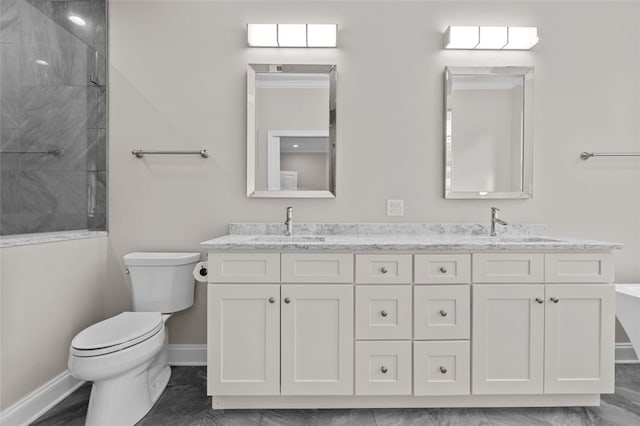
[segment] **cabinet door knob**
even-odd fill
[[[275,303],[276,299],[274,297],[270,297],[268,300],[270,304],[271,302],[271,304]]]
[[[447,369],[444,367],[442,365],[439,369],[442,374],[446,374],[447,373]]]
[[[444,274],[447,273],[447,268],[443,266],[439,268],[440,272]]]
[[[551,296],[550,301],[554,303],[558,303],[559,301],[559,299],[554,297],[552,297]]]
[[[445,317],[449,314],[444,310],[440,310],[439,313],[442,317]]]
[[[386,274],[388,271],[388,269],[387,268],[383,266],[380,270],[382,274]]]
[[[541,304],[545,301],[543,299],[538,297],[539,298],[535,298],[535,301],[540,304]]]
[[[287,297],[285,297],[284,300],[285,303],[288,304],[291,302],[291,299]]]
[[[388,315],[388,313],[384,310],[383,309],[380,313],[382,317],[387,317]]]
[[[383,374],[386,374],[388,371],[387,367],[383,366],[382,365],[381,369],[380,369]]]

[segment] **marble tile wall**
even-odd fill
[[[106,228],[106,32],[106,4],[104,0],[61,1],[55,0],[3,0],[0,9],[0,151],[60,149],[60,155],[0,153],[0,235],[84,229],[102,230]],[[68,15],[78,15],[86,21],[86,26],[75,25],[68,19]]]

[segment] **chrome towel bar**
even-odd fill
[[[61,150],[59,149],[50,149],[48,150],[1,150],[0,153],[5,154],[45,154],[57,156],[61,154]]]
[[[617,153],[613,152],[605,152],[601,153],[591,152],[583,152],[580,154],[580,158],[585,161],[592,157],[619,157],[617,156],[626,157],[633,157],[640,156],[640,152],[621,152]]]
[[[199,155],[203,158],[208,158],[209,155],[206,149],[195,151],[175,151],[171,150],[167,151],[146,151],[142,149],[137,149],[130,152],[138,158],[143,158],[146,154],[157,155]]]

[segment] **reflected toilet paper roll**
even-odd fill
[[[207,282],[208,280],[207,276],[208,272],[208,264],[207,260],[202,262],[198,262],[195,266],[193,270],[193,275],[196,281],[201,282]]]

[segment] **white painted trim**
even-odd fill
[[[32,422],[45,413],[84,384],[85,382],[71,376],[69,371],[67,370],[62,373],[29,394],[0,413],[0,425],[5,426],[11,426],[26,425]]]
[[[640,360],[637,356],[633,348],[631,343],[616,343],[615,352],[615,360],[616,364],[640,364]]]
[[[168,346],[168,363],[173,366],[207,366],[207,344],[173,344]]]

